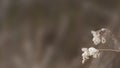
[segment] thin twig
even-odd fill
[[[100,51],[111,51],[116,52],[120,52],[120,50],[116,50],[110,49],[97,49]]]

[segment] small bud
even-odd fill
[[[83,52],[89,50],[87,48],[83,48],[81,49]]]
[[[106,43],[106,39],[103,37],[102,36],[101,41],[103,44]]]

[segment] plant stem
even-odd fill
[[[100,51],[111,51],[116,52],[120,52],[120,50],[116,50],[110,49],[97,49]]]

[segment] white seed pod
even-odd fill
[[[101,43],[104,44],[106,43],[106,40],[104,36],[104,32],[109,31],[105,28],[102,28],[102,29],[95,31],[92,30],[91,33],[93,35],[93,39],[92,40],[95,45],[97,45]]]
[[[89,60],[89,55],[90,57],[89,51],[84,51],[84,53],[82,55],[82,63],[83,65],[88,58]]]
[[[99,52],[95,52],[97,53],[93,55],[93,58],[97,58],[101,55],[100,54]]]
[[[105,28],[101,28],[101,32],[102,31],[108,30]]]
[[[98,45],[101,41],[99,31],[93,31],[92,29],[91,33],[93,36],[92,42],[93,41],[95,45]]]
[[[87,48],[83,48],[81,49],[83,52],[89,50]]]
[[[97,32],[92,30],[91,33],[93,36],[94,37],[95,37],[98,36],[96,37],[100,36],[99,31]]]
[[[90,54],[89,53],[88,49],[86,48],[82,48],[81,50],[83,51],[82,56],[82,64],[84,64],[87,59],[89,59]]]
[[[91,47],[88,49],[89,51],[90,56],[93,56],[93,58],[96,58],[100,55],[99,50],[98,50],[95,48],[93,47]]]
[[[101,41],[104,45],[106,43],[106,39],[103,37],[101,37]]]
[[[95,45],[98,45],[101,41],[99,37],[94,37],[92,40]]]
[[[82,64],[84,64],[86,60],[88,60],[91,55],[94,59],[95,58],[99,57],[100,53],[99,54],[99,50],[95,49],[97,48],[91,47],[89,49],[85,48],[80,49],[83,51],[82,56]]]

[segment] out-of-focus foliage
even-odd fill
[[[83,65],[81,63],[82,59],[81,54],[83,53],[79,50],[84,47],[88,47],[93,46],[92,39],[91,41],[92,36],[90,33],[91,30],[96,30],[105,27],[110,29],[115,35],[118,40],[119,40],[120,36],[120,29],[119,24],[120,26],[120,19],[119,21],[120,15],[120,1],[118,0],[0,0],[0,68],[120,68],[119,61],[120,63],[119,55],[120,57],[119,53],[115,54],[108,53],[100,59],[98,60],[89,60],[89,62]]]

